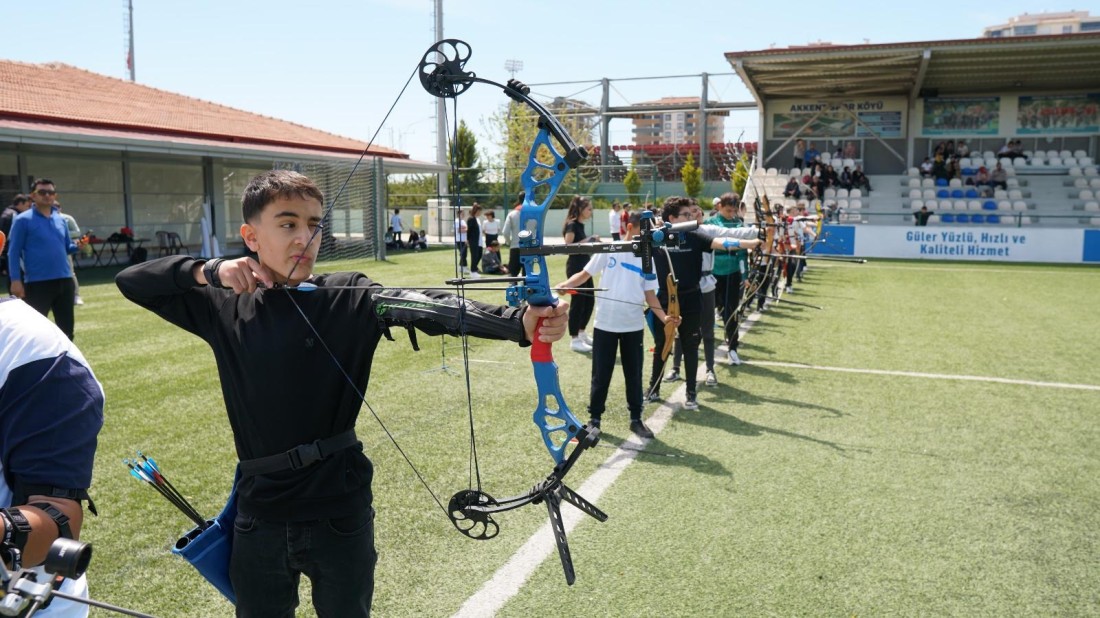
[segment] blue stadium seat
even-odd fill
[[[993,200],[986,200],[982,206],[983,210],[989,210],[993,211],[997,210],[997,203]]]
[[[955,217],[955,223],[969,223],[970,219],[969,214],[956,214]]]
[[[974,199],[979,197],[978,191],[972,188],[966,191],[965,196],[968,199]]]
[[[973,175],[977,173],[977,169],[968,167],[961,170],[961,174],[964,176],[968,176]]]
[[[953,223],[955,220],[955,215],[945,213],[940,215],[940,219],[942,223]]]
[[[981,214],[973,214],[969,215],[970,223],[977,224],[981,224],[985,222],[985,217]]]
[[[937,192],[937,197],[942,199],[951,197],[950,196],[950,192],[946,189],[939,189]]]
[[[986,216],[986,222],[992,224],[1000,224],[1000,215],[991,214]]]
[[[941,178],[937,178],[935,182],[936,186],[939,186],[944,187],[948,186],[948,182],[947,179]]]
[[[951,197],[955,199],[962,199],[964,196],[964,191],[960,189],[954,189],[951,193]]]

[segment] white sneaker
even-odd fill
[[[718,385],[715,373],[712,371],[707,371],[705,380],[704,384],[708,387],[714,387]]]
[[[468,278],[475,279],[479,279],[481,276],[479,272],[473,271],[475,272],[469,272],[468,274]]]
[[[683,406],[684,410],[694,411],[699,409],[699,406],[695,397],[688,397],[685,402]]]
[[[571,349],[576,352],[583,353],[587,353],[592,351],[592,346],[584,342],[582,338],[579,336],[571,339]]]
[[[736,351],[731,348],[728,352],[728,357],[731,365],[740,365],[742,362],[738,355]]]
[[[583,330],[579,332],[579,336],[584,342],[590,346],[594,343],[587,333],[587,332]]]
[[[84,305],[85,303],[79,295],[76,295],[74,301],[74,305]]]

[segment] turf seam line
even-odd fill
[[[890,370],[886,370],[824,366],[778,361],[745,361],[745,364],[770,367],[779,367],[862,374],[907,377],[926,379],[939,379],[965,381],[988,382],[1002,384],[1095,391],[1100,391],[1100,385],[1096,385],[1039,381],[983,376],[977,376],[961,374],[946,374]]]

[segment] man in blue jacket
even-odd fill
[[[78,247],[70,237],[67,225],[55,204],[57,191],[52,180],[41,178],[34,181],[31,194],[33,207],[15,217],[10,234],[8,255],[12,295],[23,299],[40,313],[47,316],[52,309],[55,323],[71,341],[74,337],[74,315],[75,287],[69,255],[77,252]]]

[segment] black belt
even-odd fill
[[[339,451],[360,444],[353,429],[349,430],[325,439],[320,439],[308,444],[303,444],[279,454],[241,461],[240,468],[242,476],[251,476],[305,468],[329,457]]]

